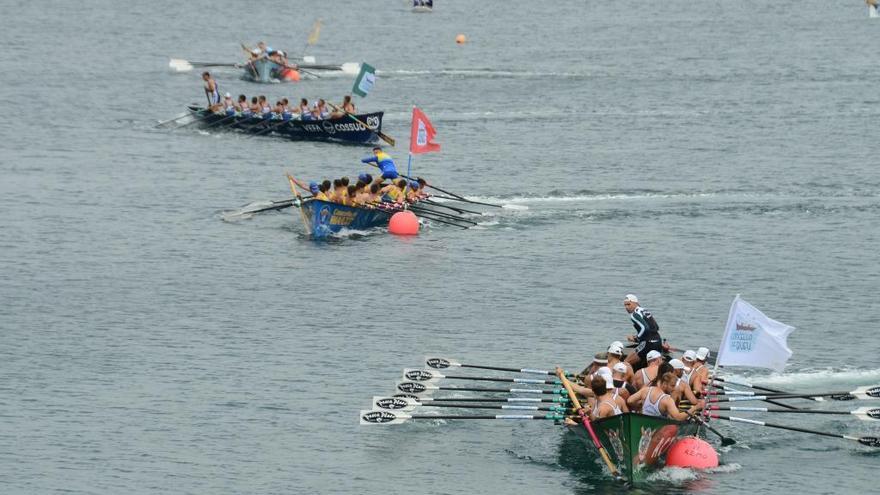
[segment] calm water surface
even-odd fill
[[[621,296],[634,291],[655,314],[666,338],[680,347],[717,347],[730,302],[736,293],[797,330],[789,341],[795,353],[784,377],[758,373],[752,380],[794,390],[844,389],[878,382],[876,327],[880,193],[875,130],[880,112],[878,57],[871,44],[880,26],[858,1],[704,3],[676,0],[640,6],[624,2],[439,2],[431,15],[412,15],[405,2],[202,2],[4,1],[0,20],[0,88],[8,117],[0,120],[0,387],[0,493],[431,493],[618,493],[585,447],[548,423],[456,422],[361,428],[356,415],[374,395],[389,394],[402,367],[417,367],[428,352],[476,364],[579,368],[595,351],[630,332]],[[203,97],[197,73],[170,73],[168,57],[236,63],[241,42],[264,40],[297,53],[318,16],[326,22],[314,54],[320,62],[369,62],[380,70],[376,87],[360,108],[386,111],[386,131],[400,141],[392,155],[404,164],[410,107],[416,103],[433,119],[443,151],[417,157],[414,171],[453,191],[513,206],[485,212],[473,230],[431,224],[414,240],[370,231],[319,244],[305,238],[295,210],[231,219],[243,205],[288,198],[284,171],[309,180],[358,174],[367,148],[290,142],[186,129],[174,131],[153,128]],[[870,492],[880,456],[851,442],[748,426],[717,425],[738,440],[715,473],[663,470],[641,492],[739,493],[796,488],[803,494]],[[351,78],[329,77],[293,85],[259,86],[239,80],[236,71],[216,70],[222,92],[337,99],[350,90]],[[877,425],[848,418],[776,415],[770,421],[841,433],[880,435]],[[855,403],[814,404],[849,411]],[[452,42],[458,32],[470,37],[463,47]]]

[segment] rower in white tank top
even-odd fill
[[[649,388],[644,400],[641,413],[645,415],[661,417],[665,416],[659,410],[660,402],[669,394],[663,393],[654,401],[650,401],[651,394],[654,387],[649,387]]]

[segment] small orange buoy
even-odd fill
[[[412,211],[406,210],[395,213],[390,220],[388,229],[390,233],[398,235],[417,235],[419,230],[419,221],[416,215]]]
[[[465,35],[463,34],[458,34],[455,39],[456,43],[458,44],[462,44],[466,43],[467,39]]]
[[[666,466],[700,469],[713,468],[718,466],[718,455],[710,444],[703,440],[696,437],[686,437],[673,444],[666,454]]]
[[[285,69],[282,73],[282,77],[287,81],[300,81],[300,75],[299,71],[291,69]]]

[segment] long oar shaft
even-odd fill
[[[479,381],[485,381],[511,383],[530,384],[561,385],[562,383],[558,380],[547,380],[527,378],[480,377],[466,376],[455,376],[441,375],[430,370],[406,369],[403,375],[406,380],[417,381],[428,381],[438,379],[451,379]]]
[[[762,426],[786,430],[819,435],[828,437],[839,438],[857,441],[865,445],[875,447],[880,447],[880,438],[874,437],[856,437],[851,435],[847,435],[808,429],[784,425],[775,424],[751,419],[726,416],[711,414],[706,415],[714,419],[721,419],[733,422],[737,422]]]
[[[425,358],[425,365],[431,368],[441,370],[447,369],[455,367],[479,369],[529,374],[537,374],[555,376],[555,372],[551,370],[527,368],[504,367],[483,365],[467,364],[460,363],[448,358],[438,357],[429,357]],[[576,376],[570,373],[565,375],[570,378]]]
[[[705,409],[710,410],[744,412],[786,413],[818,414],[833,415],[853,415],[858,413],[860,411],[838,411],[822,410],[800,409],[795,410],[783,409],[775,409],[759,407],[725,406],[710,406]]]
[[[404,393],[422,393],[431,390],[460,391],[485,392],[490,393],[517,393],[540,394],[553,394],[558,395],[566,392],[562,389],[530,389],[508,388],[488,388],[466,387],[449,387],[439,386],[430,388],[422,382],[404,382],[397,385],[397,390]]]
[[[599,452],[601,457],[611,473],[616,478],[620,478],[619,472],[601,443],[593,429],[589,419],[583,410],[580,403],[565,374],[562,370],[558,370],[557,374],[565,389],[575,409],[579,411],[582,426],[586,429],[595,446]]]

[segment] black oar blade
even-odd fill
[[[846,394],[838,394],[832,395],[829,397],[833,400],[842,401],[848,401],[853,400],[856,398],[854,396],[848,393],[844,393]]]
[[[869,447],[880,448],[880,438],[876,437],[862,437],[858,439],[858,442]]]
[[[721,445],[724,446],[728,446],[736,444],[736,440],[732,438],[728,437],[722,437],[721,440]]]

